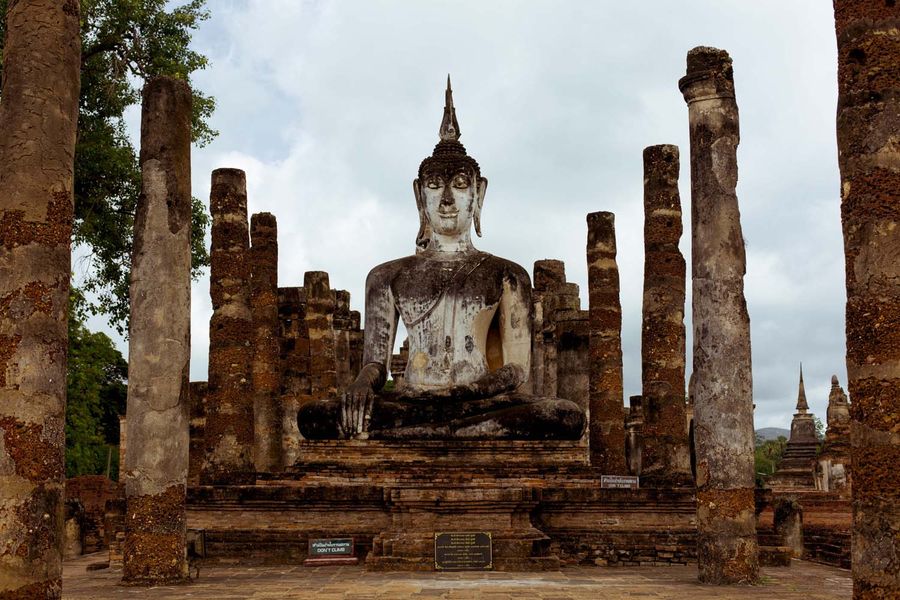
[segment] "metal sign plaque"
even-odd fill
[[[601,488],[635,489],[639,489],[639,480],[638,476],[603,475],[601,475]]]
[[[346,557],[354,555],[354,542],[353,538],[324,538],[320,539],[309,539],[309,545],[308,556],[317,558],[320,557]]]
[[[435,552],[434,557],[436,570],[448,571],[453,570],[491,570],[493,565],[492,560],[492,538],[490,532],[448,532],[444,533],[435,533]]]

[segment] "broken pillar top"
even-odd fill
[[[669,144],[662,144],[645,147],[643,151],[643,160],[645,165],[671,165],[676,169],[676,175],[679,163],[679,149],[677,145]]]
[[[599,244],[607,246],[604,251],[615,253],[616,249],[615,230],[615,215],[611,212],[602,211],[598,212],[588,213],[586,218],[588,227],[588,246],[595,246]]]
[[[689,51],[687,55],[687,74],[679,80],[679,88],[687,102],[715,98],[734,97],[734,84],[732,60],[727,51],[711,47],[699,46]]]
[[[535,262],[533,270],[534,289],[540,291],[558,290],[564,286],[566,282],[565,265],[563,261],[552,259],[543,259]]]

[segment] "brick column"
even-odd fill
[[[258,472],[275,472],[282,469],[282,419],[279,400],[280,390],[280,358],[278,306],[278,255],[277,224],[275,216],[269,213],[259,213],[252,216],[250,230],[251,241],[250,256],[250,293],[253,328],[253,342],[251,372],[253,391],[254,437],[254,464]]]
[[[6,32],[0,108],[0,598],[59,598],[61,593],[62,556],[64,541],[65,416],[67,349],[67,312],[70,271],[70,244],[73,209],[73,166],[79,94],[81,40],[79,32],[79,3],[54,0],[6,2]]]
[[[743,290],[745,256],[736,191],[739,129],[731,60],[726,51],[700,46],[687,53],[687,74],[678,82],[689,109],[691,161],[694,399],[697,499],[699,580],[705,584],[752,583],[759,573],[754,510],[754,433],[749,320]]]
[[[306,324],[309,337],[310,377],[310,401],[336,396],[335,344],[334,340],[333,317],[335,309],[335,300],[329,285],[329,278],[327,272],[316,271],[304,273],[304,287],[306,294]]]
[[[253,399],[250,374],[252,326],[249,294],[247,201],[245,173],[237,169],[218,169],[213,171],[210,201],[212,232],[210,287],[213,309],[210,325],[210,339],[207,414],[205,429],[206,454],[201,474],[201,484],[251,484],[255,482],[255,470],[253,462],[254,434]]]
[[[834,7],[838,52],[838,104],[837,123],[847,295],[846,315],[847,361],[850,397],[853,524],[852,560],[855,599],[900,598],[900,402],[900,262],[897,257],[900,250],[900,98],[900,5],[886,0],[835,0]]]
[[[284,287],[278,289],[278,302],[279,318],[282,335],[280,340],[281,348],[281,379],[280,402],[282,417],[282,462],[285,467],[294,465],[299,457],[299,447],[300,435],[297,422],[297,415],[302,401],[306,400],[310,395],[309,357],[309,339],[306,321],[306,295],[303,287]]]
[[[596,212],[587,214],[587,251],[590,334],[589,341],[590,349],[589,428],[591,463],[605,474],[626,475],[622,361],[621,338],[621,313],[619,279],[616,257],[616,240],[613,214],[608,212]]]
[[[123,582],[132,584],[149,585],[186,580],[188,573],[185,545],[186,527],[185,501],[189,454],[189,389],[191,285],[191,204],[190,161],[192,93],[186,81],[160,76],[149,81],[143,91],[141,145],[142,192],[136,210],[130,292],[131,299],[127,412],[127,436],[129,447],[124,472],[126,507]]]
[[[351,323],[350,318],[350,293],[345,290],[337,290],[333,292],[335,301],[333,324],[335,355],[335,372],[336,386],[338,390],[343,390],[354,380],[357,373],[351,373],[350,338]]]
[[[659,145],[646,148],[643,153],[644,169],[644,238],[645,252],[642,320],[642,399],[643,419],[642,478],[647,484],[660,486],[692,485],[686,416],[685,365],[685,334],[684,317],[686,274],[685,261],[678,246],[682,233],[682,213],[678,189],[679,153],[677,146]]]

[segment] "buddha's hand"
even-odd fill
[[[375,393],[371,386],[364,382],[356,381],[348,387],[342,397],[340,426],[342,437],[347,438],[361,437],[367,431],[371,414]]]
[[[375,398],[375,389],[379,389],[384,385],[386,370],[382,364],[372,362],[364,366],[353,383],[349,386],[341,398],[341,417],[339,423],[340,433],[343,438],[350,438],[357,437],[366,438]]]

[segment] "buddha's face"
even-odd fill
[[[483,186],[481,180],[477,179],[471,169],[461,168],[442,172],[437,170],[424,173],[422,179],[417,182],[420,192],[420,200],[425,217],[433,232],[447,236],[460,235],[469,231],[474,217],[480,209],[483,198]]]

